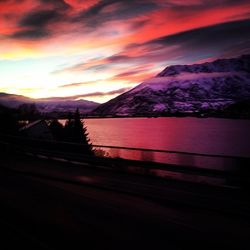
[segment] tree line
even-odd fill
[[[55,141],[60,142],[64,142],[75,143],[83,145],[85,153],[92,154],[93,150],[90,141],[88,137],[87,129],[85,125],[83,120],[81,119],[79,110],[77,108],[74,114],[70,113],[69,112],[68,117],[64,126],[56,119],[51,120],[48,124],[48,128],[49,128],[52,134]],[[5,135],[21,135],[19,131],[23,124],[20,123],[21,120],[29,120],[29,122],[43,118],[39,113],[34,105],[27,104],[29,105],[22,105],[17,109],[13,109],[0,105],[0,134]],[[72,151],[74,147],[66,147],[62,148],[65,150]]]
[[[56,119],[52,120],[50,124],[49,123],[49,127],[56,141],[61,141],[75,143],[81,144],[85,146],[85,150],[88,154],[89,153],[93,151],[92,148],[88,135],[87,128],[85,125],[83,120],[81,119],[79,110],[77,109],[74,114],[69,114],[65,124],[64,126]]]

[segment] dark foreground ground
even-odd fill
[[[250,203],[247,191],[235,188],[210,187],[198,184],[190,184],[155,178],[122,173],[96,168],[83,167],[61,162],[51,161],[18,155],[6,156],[2,155],[0,161],[0,224],[1,228],[0,245],[0,250],[11,249],[142,249],[196,249],[250,249]]]

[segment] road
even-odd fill
[[[122,173],[96,168],[86,168],[70,164],[15,155],[15,157],[3,156],[0,161],[0,220],[3,233],[1,235],[1,250],[22,248],[27,249],[186,249],[190,246],[194,249],[249,249],[250,221],[250,203],[245,193],[243,194],[237,190],[178,183],[174,181]]]

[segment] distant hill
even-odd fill
[[[142,83],[134,88],[99,106],[92,113],[100,116],[131,116],[172,115],[180,113],[185,114],[205,113],[212,114],[223,114],[223,110],[232,105],[246,100],[250,100],[250,55],[244,55],[240,57],[231,59],[222,59],[201,64],[187,65],[180,65],[170,66],[166,68],[156,76]]]
[[[10,113],[14,113],[16,111],[12,109],[7,107],[0,104],[0,115],[2,115]]]
[[[1,104],[7,107],[12,108],[16,108],[20,105],[24,103],[34,103],[34,100],[30,98],[20,95],[11,94],[5,93],[0,93],[0,104]]]
[[[17,108],[22,104],[35,104],[38,109],[41,113],[49,114],[50,113],[59,114],[71,112],[74,112],[76,108],[79,108],[80,112],[83,113],[88,113],[97,107],[99,104],[95,102],[84,100],[76,100],[69,98],[71,97],[63,98],[58,97],[54,98],[50,98],[34,99],[26,97],[21,95],[17,95],[4,93],[0,93],[0,104],[1,104],[7,107],[13,108]]]

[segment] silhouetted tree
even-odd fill
[[[85,126],[83,121],[81,121],[79,110],[77,109],[72,118],[72,115],[69,115],[68,121],[67,119],[64,129],[65,131],[65,139],[68,141],[81,144],[83,145],[84,152],[88,154],[93,154],[92,147],[92,146],[88,137],[87,129]]]
[[[54,119],[49,125],[49,127],[53,135],[56,140],[63,140],[64,138],[64,131],[63,126],[58,120]]]
[[[64,140],[69,141],[74,141],[73,135],[74,123],[73,118],[71,113],[69,113],[64,128]]]

